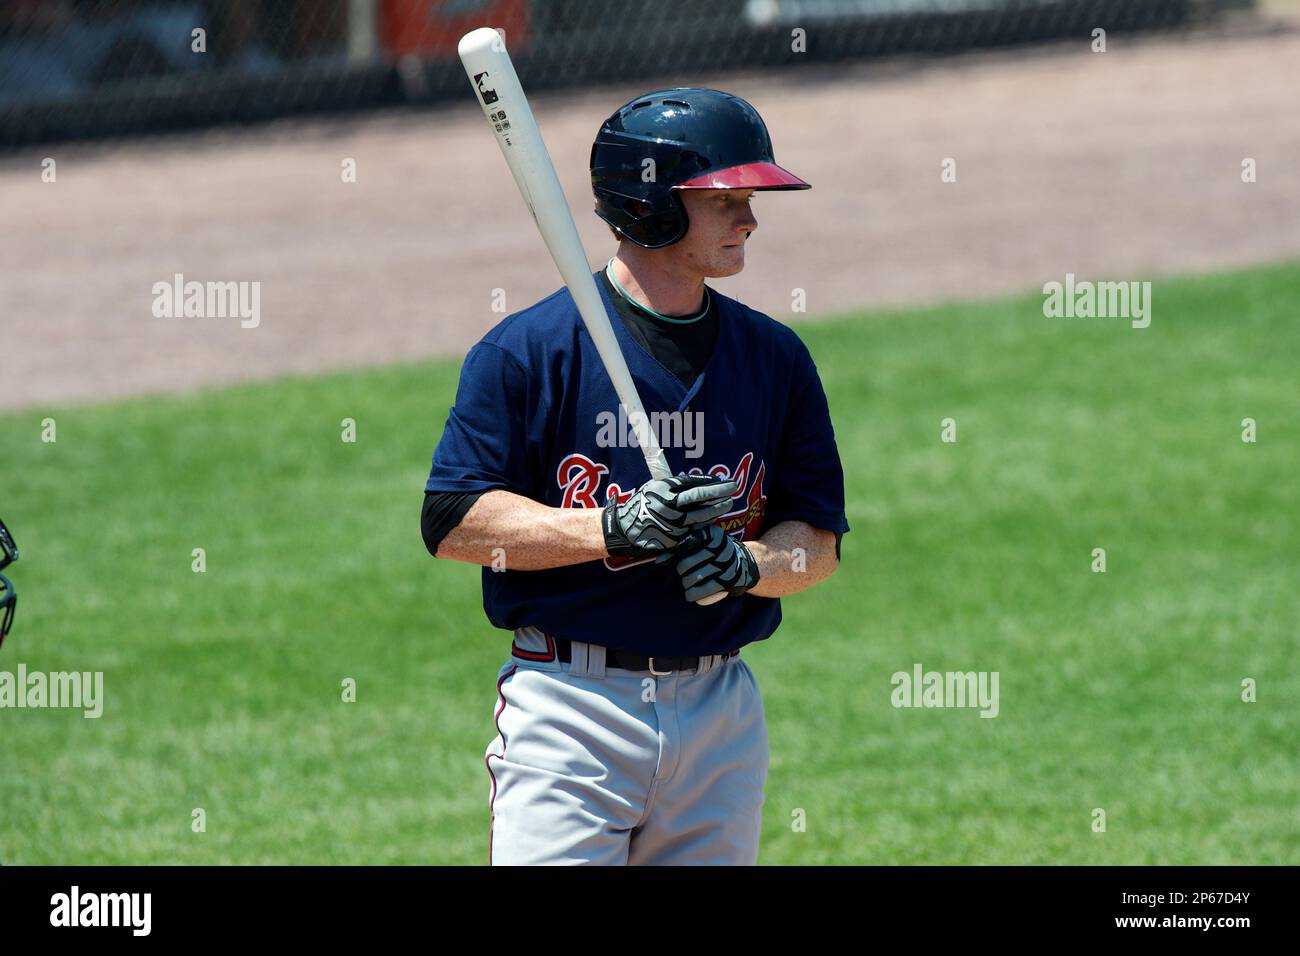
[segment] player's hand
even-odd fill
[[[694,530],[713,521],[730,510],[732,497],[738,488],[735,482],[710,476],[697,475],[650,480],[637,489],[626,502],[610,501],[604,510],[602,522],[606,547],[609,555],[642,558],[668,553]]]
[[[670,555],[661,556],[655,563],[663,563],[675,559],[674,567],[681,580],[687,601],[699,603],[713,595],[740,596],[754,587],[760,579],[760,573],[756,559],[743,542],[725,533],[716,524],[695,531]]]

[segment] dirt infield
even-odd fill
[[[1114,40],[1104,55],[1078,47],[970,56],[932,63],[816,67],[788,73],[668,77],[662,85],[713,85],[753,101],[772,129],[778,161],[815,185],[810,192],[760,194],[745,272],[714,285],[760,310],[789,321],[793,288],[805,289],[809,316],[844,310],[983,296],[1032,288],[1071,271],[1082,277],[1135,278],[1300,257],[1300,31],[1245,36]],[[498,288],[512,312],[555,290],[561,283],[469,94],[463,108],[344,121],[283,124],[255,132],[223,132],[102,147],[57,147],[0,163],[1,407],[32,407],[442,355],[459,355],[503,315],[491,309]],[[592,136],[605,115],[649,84],[580,94],[538,96],[533,103],[595,267],[613,253],[613,241],[594,214],[585,170]],[[188,280],[261,282],[260,325],[242,329],[238,318],[157,318],[152,287],[178,273]],[[44,154],[57,160],[57,182],[40,181]],[[939,179],[944,157],[956,159],[957,182]],[[1241,163],[1254,158],[1259,181],[1242,183]],[[343,159],[356,159],[357,182],[341,181]]]

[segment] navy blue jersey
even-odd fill
[[[567,288],[563,288],[528,309],[505,318],[470,349],[463,363],[456,397],[434,456],[425,491],[483,491],[501,488],[553,507],[603,508],[613,495],[623,500],[650,477],[642,451],[617,427],[618,397]],[[847,533],[842,470],[824,391],[809,351],[792,329],[712,289],[721,313],[717,342],[703,373],[689,388],[647,352],[627,331],[598,282],[616,336],[647,413],[676,412],[682,440],[663,441],[666,458],[675,473],[708,473],[737,481],[733,510],[716,521],[728,532],[750,542],[784,520],[800,520],[837,534]],[[748,594],[703,607],[687,602],[671,563],[615,558],[538,571],[509,570],[508,551],[505,570],[482,569],[484,609],[493,625],[509,630],[530,625],[554,636],[660,656],[719,654],[772,635],[781,621],[780,600]],[[656,434],[676,439],[663,422]]]

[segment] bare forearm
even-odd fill
[[[776,598],[800,592],[821,582],[832,574],[839,564],[835,554],[835,535],[831,532],[815,528],[803,521],[785,521],[771,528],[757,541],[746,544],[759,566],[760,576],[758,583],[749,593],[761,597]]]
[[[498,489],[483,494],[473,505],[458,525],[447,534],[437,548],[437,556],[485,566],[497,565],[516,570],[538,570],[599,560],[607,555],[599,510],[575,508],[553,508],[514,493]]]

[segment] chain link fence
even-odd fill
[[[1086,42],[1096,27],[1115,32],[1174,28],[1207,22],[1229,7],[1248,6],[1252,0],[659,0],[652,4],[628,4],[611,0],[92,0],[0,0],[0,147],[231,123],[249,123],[287,115],[431,104],[467,95],[467,83],[455,52],[459,36],[483,24],[502,28],[526,90],[656,78],[668,85],[688,85],[719,71],[834,62],[904,53],[937,54],[1074,37]]]

